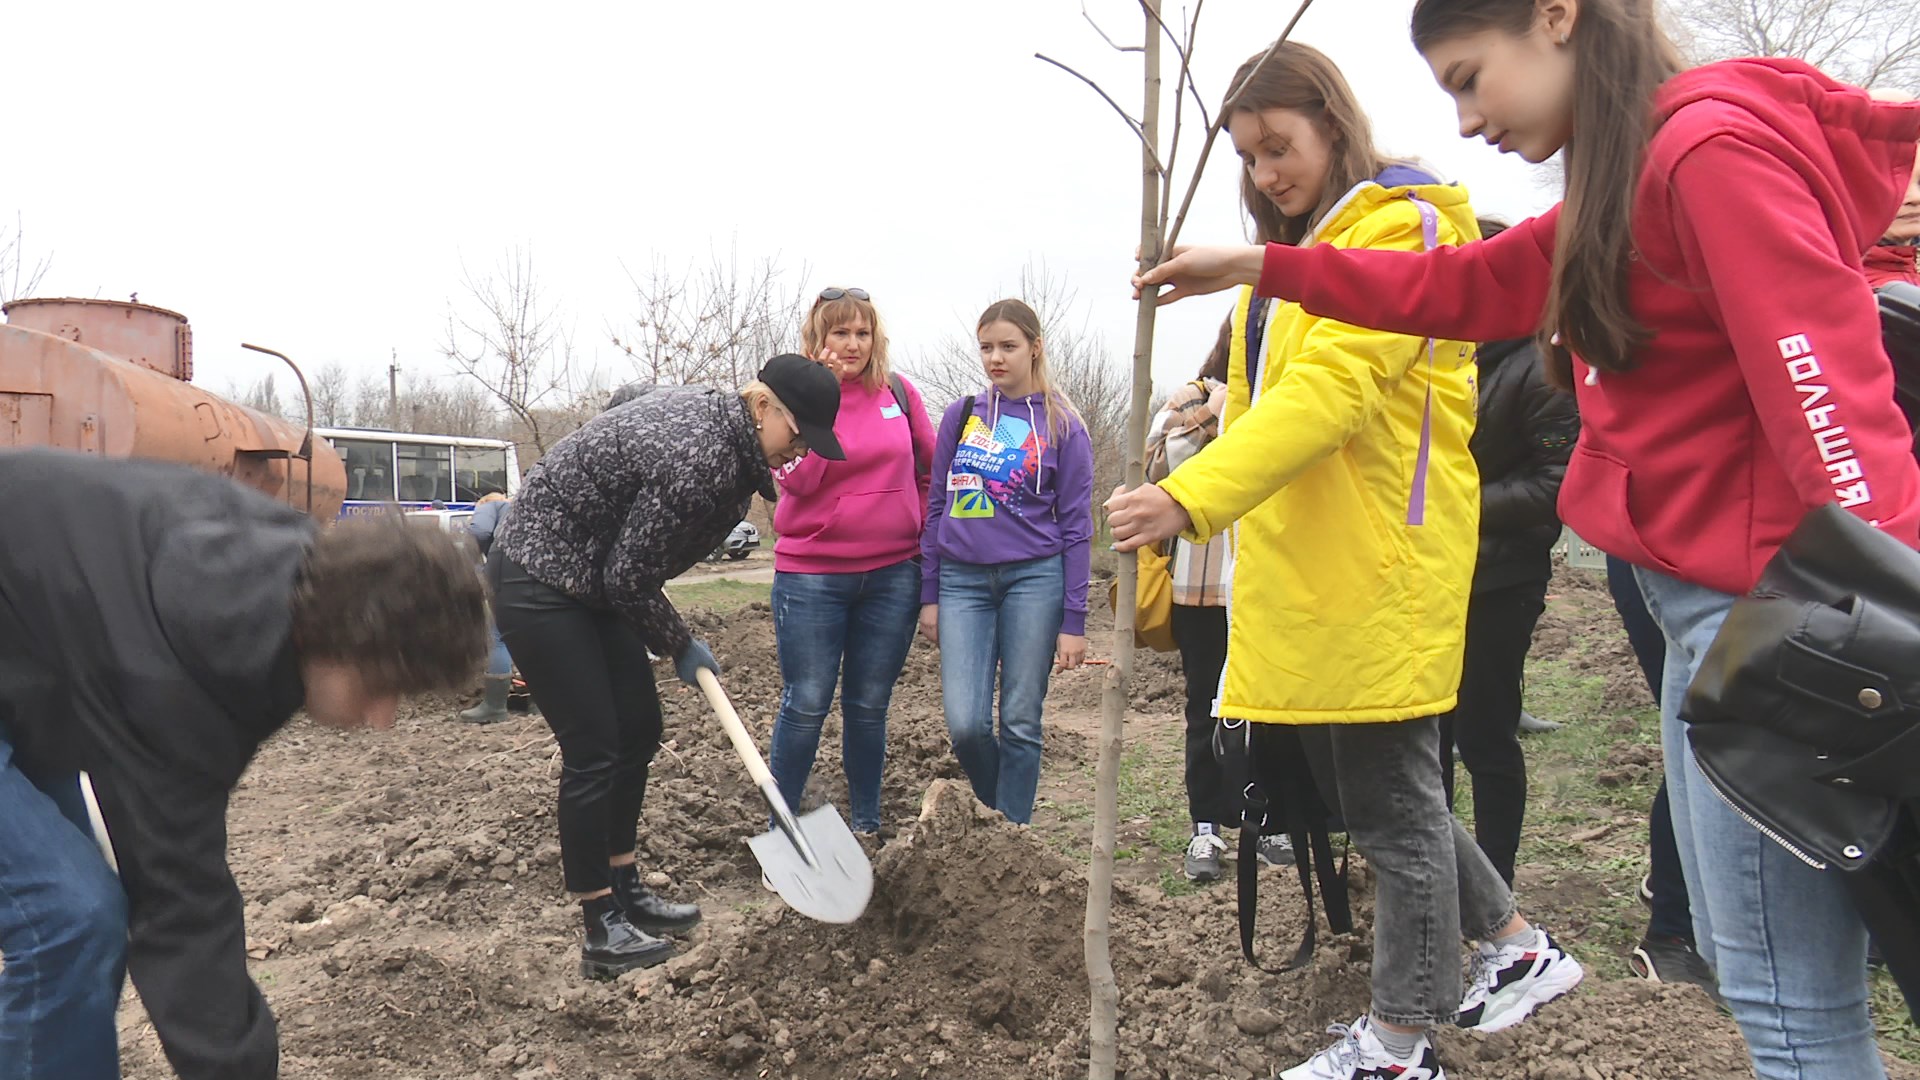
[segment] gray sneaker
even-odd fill
[[[1290,835],[1282,833],[1277,835],[1262,835],[1257,842],[1257,855],[1260,862],[1268,866],[1294,866],[1295,860],[1294,846]]]
[[[1222,855],[1228,848],[1226,841],[1215,832],[1201,833],[1196,829],[1185,854],[1184,863],[1185,876],[1191,882],[1211,882],[1220,879],[1223,873]]]

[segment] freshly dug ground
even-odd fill
[[[866,916],[848,927],[812,924],[763,891],[744,838],[764,827],[763,809],[702,701],[661,670],[668,739],[653,768],[639,859],[673,897],[700,901],[707,916],[668,964],[603,985],[578,978],[578,912],[562,892],[553,805],[558,751],[538,718],[478,729],[446,722],[467,701],[416,700],[390,734],[340,734],[297,721],[265,748],[232,802],[233,867],[247,896],[254,971],[281,1021],[284,1076],[377,1080],[439,1080],[446,1077],[851,1078],[940,1077],[1003,1080],[1084,1076],[1088,996],[1082,958],[1085,859],[1064,857],[1087,815],[1047,806],[1030,829],[1015,828],[974,801],[950,753],[940,710],[936,654],[918,644],[894,697],[885,801],[889,840],[875,858],[876,892]],[[1170,896],[1154,874],[1124,873],[1116,892],[1113,952],[1122,993],[1121,1070],[1129,1078],[1267,1077],[1327,1043],[1326,1024],[1353,1020],[1367,1004],[1372,883],[1360,859],[1353,869],[1356,936],[1326,937],[1309,969],[1277,977],[1248,968],[1238,955],[1231,884]],[[1651,986],[1590,963],[1594,973],[1577,993],[1507,1034],[1442,1036],[1443,1063],[1461,1080],[1614,1080],[1747,1075],[1738,1035],[1697,990]],[[692,615],[726,668],[723,681],[763,747],[780,694],[769,613],[758,605],[725,615]],[[1046,754],[1048,776],[1087,773],[1103,666],[1055,678]],[[1549,616],[1539,648],[1564,652],[1608,676],[1608,694],[1646,695],[1615,624],[1596,616],[1586,626]],[[1181,694],[1177,661],[1143,654],[1128,737],[1178,745]],[[1269,963],[1285,957],[1300,936],[1303,907],[1289,873],[1263,876],[1261,945]],[[171,1076],[136,1000],[121,1017],[126,1073],[137,1080]],[[845,807],[836,722],[831,720],[810,794]],[[1593,580],[1563,573],[1562,587],[1593,593]],[[1920,1080],[1920,1069],[1894,1062],[1896,1080]],[[1569,647],[1599,637],[1606,649]]]

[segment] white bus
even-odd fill
[[[481,494],[498,489],[510,498],[517,494],[520,475],[514,443],[502,440],[347,428],[317,428],[315,433],[327,439],[346,463],[347,493],[340,515],[373,513],[395,503],[406,509],[438,508],[470,511]]]

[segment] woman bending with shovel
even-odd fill
[[[582,975],[605,978],[667,959],[672,944],[653,935],[686,931],[701,919],[696,905],[672,903],[648,890],[635,864],[636,834],[649,768],[662,734],[662,715],[648,654],[671,657],[682,681],[698,686],[699,671],[719,669],[708,645],[694,638],[663,592],[664,584],[704,558],[746,514],[753,493],[774,498],[773,471],[810,451],[832,460],[843,457],[833,431],[841,395],[835,374],[802,356],[775,356],[739,394],[703,387],[641,387],[621,391],[610,408],[555,446],[529,475],[490,552],[488,567],[501,634],[560,745],[563,765],[558,810],[565,887],[580,902],[585,922]]]

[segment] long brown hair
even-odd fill
[[[847,293],[833,299],[817,299],[803,323],[802,332],[803,351],[807,357],[814,359],[825,345],[826,339],[833,330],[852,323],[856,317],[866,319],[872,333],[869,361],[862,375],[862,385],[871,393],[888,383],[891,373],[888,351],[888,340],[883,323],[874,304]]]
[[[1652,104],[1656,89],[1687,66],[1660,26],[1650,0],[1581,0],[1569,43],[1574,59],[1571,136],[1565,148],[1565,192],[1558,222],[1549,301],[1538,334],[1551,381],[1565,389],[1572,383],[1569,349],[1598,370],[1627,371],[1637,363],[1636,350],[1652,336],[1629,309],[1627,269],[1634,255],[1633,224],[1634,197],[1647,145],[1655,127]],[[1521,37],[1534,27],[1536,0],[1418,0],[1412,15],[1412,43],[1423,52],[1443,41],[1489,29]]]
[[[976,333],[995,323],[1004,321],[1015,327],[1034,350],[1033,373],[1034,384],[1045,397],[1049,436],[1056,439],[1070,430],[1063,416],[1081,419],[1077,409],[1064,391],[1056,387],[1050,373],[1044,348],[1043,325],[1035,310],[1022,300],[1009,298],[993,303],[981,315],[976,325]]]
[[[1222,325],[1215,343],[1201,367],[1196,377],[1203,380],[1210,379],[1224,383],[1228,380],[1231,354],[1233,315],[1230,313]]]
[[[1307,116],[1331,146],[1329,172],[1320,202],[1306,215],[1291,217],[1282,213],[1255,185],[1251,170],[1241,170],[1242,202],[1254,225],[1256,242],[1295,244],[1354,186],[1375,176],[1390,163],[1376,151],[1369,121],[1343,74],[1330,58],[1310,46],[1289,41],[1281,43],[1269,57],[1265,48],[1248,59],[1234,75],[1223,108],[1256,115],[1271,109],[1288,109]]]

